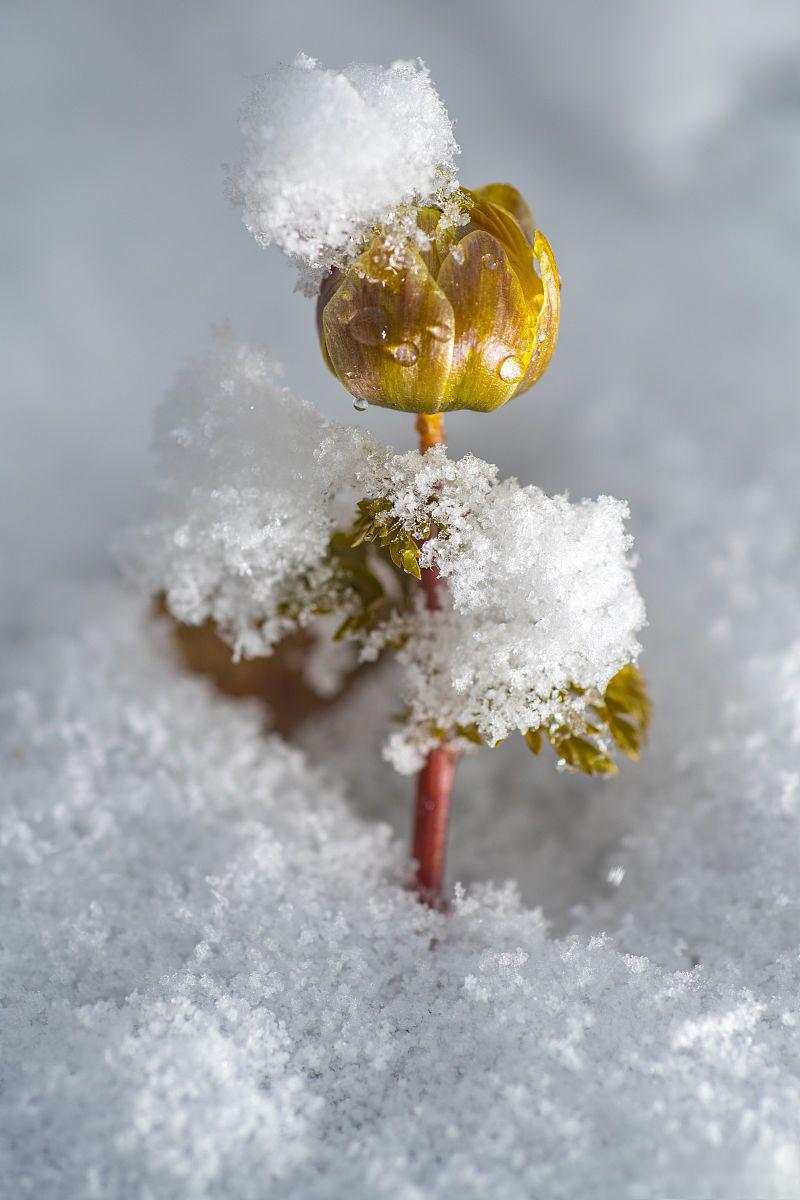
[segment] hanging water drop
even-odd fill
[[[521,362],[514,355],[510,355],[501,362],[498,369],[498,373],[501,379],[505,382],[512,382],[521,378],[523,371],[523,367]]]
[[[355,398],[353,401],[353,407],[356,411],[361,412],[365,411],[368,407],[368,400],[361,398]]]

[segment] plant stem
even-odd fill
[[[418,778],[413,840],[413,858],[417,861],[416,886],[420,900],[431,907],[442,908],[442,893],[446,852],[451,792],[458,755],[446,741],[429,752]],[[444,443],[444,422],[441,414],[430,415],[420,414],[415,424],[420,438],[420,450],[424,453],[432,447]],[[423,569],[421,582],[424,590],[427,609],[437,612],[441,607],[439,579],[436,567]]]

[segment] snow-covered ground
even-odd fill
[[[244,4],[173,10],[115,5],[15,9],[4,76],[20,101],[12,141],[15,186],[4,194],[12,324],[3,494],[5,699],[2,718],[0,1192],[3,1197],[454,1200],[458,1198],[792,1200],[800,1194],[800,549],[797,249],[800,19],[793,3],[685,1],[660,8],[617,2],[602,6],[318,5],[277,17]],[[216,696],[175,664],[165,629],[111,575],[103,547],[125,521],[145,466],[148,414],[179,364],[220,316],[276,347],[293,388],[348,421],[350,401],[323,370],[307,301],[288,297],[292,274],[253,246],[223,202],[218,160],[236,158],[235,114],[245,76],[302,47],[332,63],[423,55],[457,124],[465,181],[512,178],[555,243],[564,280],[562,339],[548,379],[494,417],[455,414],[449,424],[455,453],[468,449],[548,491],[629,499],[649,620],[643,662],[657,710],[647,755],[610,783],[561,776],[513,744],[463,762],[458,775],[449,876],[466,887],[448,918],[422,910],[403,888],[409,785],[379,760],[387,716],[397,705],[392,677],[376,673],[290,748],[264,735],[260,711]],[[410,421],[370,411],[367,423],[387,442],[410,445]]]

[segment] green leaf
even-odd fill
[[[610,734],[620,749],[632,759],[637,760],[650,722],[652,709],[641,672],[632,664],[628,664],[619,671],[608,684],[604,698],[604,705],[595,707],[607,725]]]
[[[524,738],[529,749],[534,755],[538,755],[541,750],[543,742],[541,727],[534,729],[528,729],[524,734]]]
[[[421,580],[421,573],[419,565],[419,549],[415,544],[403,550],[401,554],[401,560],[403,568],[407,573],[413,575],[417,580]]]
[[[650,724],[652,712],[652,705],[647,693],[643,676],[637,667],[632,664],[626,664],[612,679],[607,686],[605,696],[606,704],[624,714],[645,732]]]
[[[483,739],[475,723],[467,725],[456,725],[455,730],[457,735],[479,746],[483,745]]]
[[[625,720],[613,715],[609,714],[608,725],[609,732],[620,750],[634,760],[639,760],[642,738],[641,733],[637,727]]]
[[[612,775],[617,773],[618,768],[611,758],[593,742],[582,736],[568,733],[562,737],[559,732],[547,735],[559,757],[570,767],[589,775]]]

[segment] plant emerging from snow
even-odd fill
[[[392,651],[403,668],[403,712],[385,747],[386,757],[402,772],[419,771],[416,852],[421,893],[434,900],[440,891],[447,805],[457,755],[521,732],[534,754],[549,740],[561,768],[611,775],[616,750],[637,757],[649,718],[649,705],[636,664],[644,610],[632,576],[626,504],[608,497],[577,503],[499,478],[495,467],[471,455],[454,462],[445,454],[442,412],[466,408],[488,413],[531,388],[550,364],[559,329],[560,283],[553,254],[521,195],[507,183],[467,191],[455,178],[452,126],[422,64],[397,63],[388,69],[356,66],[337,74],[303,56],[265,78],[242,120],[250,154],[234,174],[233,193],[243,206],[245,223],[261,244],[276,244],[300,266],[304,287],[318,292],[318,326],[324,360],[363,411],[372,403],[416,414],[422,451],[398,454],[356,429],[332,424],[280,385],[278,371],[262,349],[236,343],[227,331],[180,377],[160,415],[156,438],[161,509],[136,538],[132,556],[140,573],[180,621],[198,624],[210,618],[240,656],[265,655],[292,629],[332,629],[363,663]]]
[[[446,740],[462,751],[498,743],[515,730],[524,734],[536,752],[542,733],[554,744],[561,764],[596,773],[613,772],[612,750],[637,753],[648,709],[629,665],[637,659],[644,612],[630,565],[625,503],[606,497],[577,504],[510,480],[499,481],[497,468],[471,455],[455,462],[440,446],[399,455],[356,428],[332,424],[280,384],[280,373],[263,348],[237,342],[222,328],[208,349],[182,372],[159,413],[156,436],[158,509],[134,537],[127,556],[152,592],[164,591],[170,612],[189,625],[212,619],[240,656],[267,655],[284,635],[334,613],[337,638],[353,643],[364,661],[392,648],[403,666],[405,714],[386,745],[387,756],[400,771],[416,771],[431,748]],[[432,612],[405,582],[435,570],[447,603]]]

